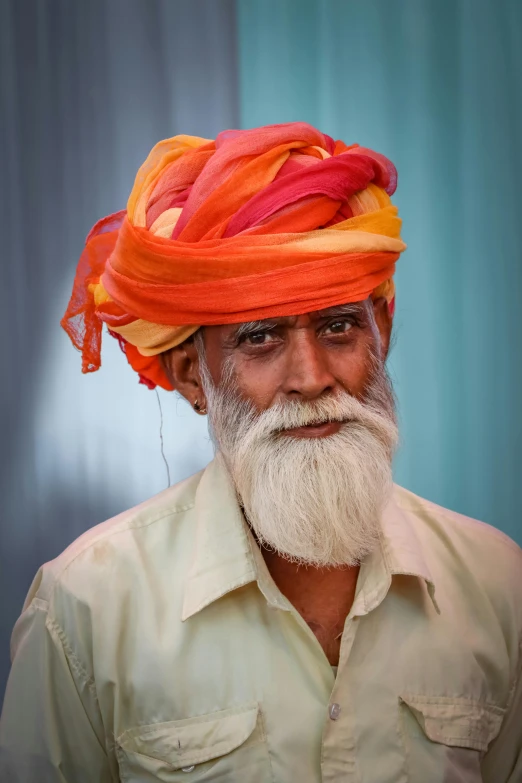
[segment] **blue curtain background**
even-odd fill
[[[388,155],[398,167],[399,185],[396,197],[408,249],[397,264],[396,340],[389,363],[399,399],[403,445],[396,461],[395,480],[413,491],[447,507],[491,523],[522,543],[522,505],[520,491],[522,451],[522,322],[519,299],[522,289],[521,153],[522,121],[522,4],[517,0],[373,0],[365,3],[342,0],[238,0],[241,126],[304,119],[346,143],[358,142]]]
[[[1,338],[2,356],[0,470],[2,508],[0,527],[0,694],[9,668],[9,636],[37,566],[54,557],[87,528],[165,488],[167,475],[160,448],[160,412],[156,395],[139,386],[114,341],[105,339],[101,372],[82,377],[79,357],[59,328],[86,233],[97,219],[124,206],[137,168],[157,140],[181,132],[213,137],[220,129],[304,119],[336,137],[375,148],[392,158],[400,171],[397,197],[408,249],[397,265],[396,343],[389,363],[399,399],[403,444],[396,463],[396,481],[427,498],[497,526],[522,543],[521,503],[519,493],[522,429],[520,410],[522,327],[518,306],[522,282],[521,174],[522,4],[515,0],[195,0],[187,4],[177,0],[2,0],[0,7],[0,162],[3,178],[0,224],[2,235]],[[213,455],[204,421],[174,396],[160,392],[165,450],[172,483],[200,469]]]

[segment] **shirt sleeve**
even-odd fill
[[[47,602],[34,597],[17,622],[13,634],[12,666],[7,685],[0,725],[0,780],[12,783],[108,783],[113,780],[104,744],[105,740],[94,687],[71,651],[61,630],[49,616]]]
[[[508,710],[504,718],[500,732],[488,750],[482,762],[481,770],[484,783],[522,783],[522,651],[521,649],[518,671],[518,676],[514,684]]]

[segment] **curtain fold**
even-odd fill
[[[0,441],[2,516],[0,528],[0,591],[4,599],[0,616],[0,694],[9,668],[9,637],[34,574],[41,563],[52,558],[89,527],[167,487],[167,474],[160,450],[160,414],[156,395],[139,384],[114,340],[105,340],[102,370],[94,376],[81,376],[81,360],[58,325],[70,295],[76,263],[89,229],[100,217],[125,207],[136,170],[157,140],[182,132],[213,137],[223,128],[238,126],[238,110],[235,11],[233,0],[192,0],[188,3],[166,0],[4,0],[0,5],[0,164],[3,177],[0,215],[2,240],[1,331],[3,365],[1,394],[2,437]],[[165,394],[162,398],[165,449],[173,482],[200,469],[212,455],[204,421],[182,404]]]

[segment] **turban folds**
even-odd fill
[[[138,172],[126,209],[98,221],[88,236],[78,266],[71,299],[61,323],[75,346],[82,351],[82,371],[87,372],[99,369],[103,322],[119,341],[132,366],[148,386],[172,389],[159,360],[159,354],[183,341],[203,325],[236,323],[307,312],[383,295],[393,309],[395,261],[406,247],[400,238],[401,221],[390,199],[396,187],[396,171],[389,159],[369,149],[336,141],[305,123],[290,123],[247,130],[224,131],[213,140],[181,135],[157,143]]]

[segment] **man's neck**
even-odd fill
[[[323,568],[312,566],[297,565],[262,547],[261,550],[268,569],[277,586],[307,623],[318,639],[331,665],[338,665],[340,646],[340,637],[343,631],[345,621],[353,603],[360,566]]]

